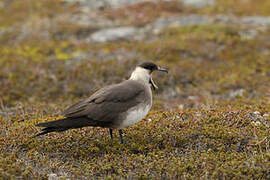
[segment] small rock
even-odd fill
[[[255,112],[250,113],[252,119],[255,120],[259,120],[263,119],[263,117],[259,111],[255,111]]]
[[[244,17],[240,20],[244,23],[251,24],[255,24],[267,26],[270,25],[270,18],[269,16],[265,17],[261,16],[255,16],[251,17]]]
[[[145,1],[146,0],[107,0],[107,1],[110,5],[112,8],[116,8],[123,7],[127,5],[135,4],[141,2]]]
[[[198,96],[188,96],[187,100],[188,99],[191,100],[195,100],[199,99]]]
[[[58,180],[57,174],[51,173],[52,174],[48,174],[48,180]]]
[[[262,116],[265,117],[269,117],[269,115],[270,114],[266,113]]]
[[[233,91],[228,94],[227,96],[230,98],[234,98],[243,96],[244,92],[245,94],[245,89],[240,89]]]
[[[146,0],[63,0],[69,3],[79,3],[81,7],[86,7],[90,10],[94,10],[104,8],[120,8],[128,5],[135,4]]]
[[[183,4],[187,6],[190,6],[198,8],[203,8],[207,6],[215,6],[216,4],[214,0],[182,0]]]
[[[197,112],[196,112],[195,116],[197,117],[201,117],[203,115],[201,113]]]
[[[256,115],[260,115],[262,114],[258,111],[254,111],[256,112],[254,112],[252,113]]]
[[[247,40],[251,40],[255,38],[258,34],[258,31],[254,29],[249,29],[246,31],[240,32],[240,34],[241,38]]]
[[[95,13],[87,13],[87,10],[84,11],[86,11],[85,13],[77,14],[74,15],[69,19],[73,22],[80,25],[89,27],[91,33],[91,28],[94,29],[106,28],[116,26],[114,25],[118,25],[116,23],[112,21],[101,16],[97,16],[99,15]]]
[[[110,41],[121,40],[126,39],[124,40],[130,39],[134,39],[134,36],[137,35],[138,31],[137,28],[133,27],[117,27],[119,28],[114,28],[101,30],[94,33],[90,36],[90,40],[91,40],[95,42],[105,42]]]
[[[252,124],[256,126],[260,126],[261,124],[261,122],[259,121],[253,121]]]
[[[183,104],[179,104],[181,105],[178,105],[178,109],[183,110],[184,109],[184,105]]]
[[[205,16],[197,15],[194,14],[192,15],[183,16],[171,18],[160,18],[152,24],[153,30],[151,31],[155,34],[159,34],[164,28],[171,27],[179,27],[192,25],[196,25],[205,24],[213,22],[214,18],[213,18],[209,16]]]

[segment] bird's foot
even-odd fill
[[[121,144],[125,144],[124,140],[123,139],[123,134],[122,136],[123,133],[121,128],[119,131],[120,138],[120,142]]]

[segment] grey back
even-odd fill
[[[149,93],[147,86],[137,81],[131,80],[126,80],[121,83],[105,87],[96,92],[90,97],[75,104],[65,110],[62,114],[68,118],[72,118],[76,119],[80,117],[85,117],[86,121],[90,121],[99,122],[97,123],[100,127],[103,121],[104,124],[111,125],[118,122],[124,114],[129,109],[136,106],[141,103],[151,103],[151,89]]]

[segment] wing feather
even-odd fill
[[[117,118],[123,112],[136,105],[141,102],[145,101],[144,95],[145,91],[145,87],[141,84],[135,81],[131,80],[127,80],[119,84],[114,85],[105,87],[101,89],[88,98],[77,103],[71,106],[65,110],[62,114],[67,117],[75,118],[82,117],[86,117],[95,121],[101,121],[105,122],[112,121]]]

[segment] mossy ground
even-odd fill
[[[49,174],[57,174],[58,177],[76,179],[102,178],[115,179],[125,178],[144,179],[210,179],[270,179],[270,128],[270,65],[269,61],[270,33],[269,28],[259,28],[240,24],[213,24],[182,27],[171,27],[163,31],[155,38],[150,41],[126,41],[92,44],[79,40],[73,40],[83,32],[94,29],[72,22],[67,16],[78,11],[76,5],[69,5],[56,0],[29,0],[25,3],[14,1],[0,13],[0,149],[0,179],[47,179]],[[163,66],[167,66],[170,70],[169,75],[154,73],[154,78],[159,87],[158,91],[154,93],[154,107],[147,117],[137,125],[124,130],[125,146],[119,143],[118,134],[114,131],[115,139],[111,140],[107,129],[89,127],[60,133],[54,133],[38,138],[30,138],[40,130],[33,125],[37,123],[56,119],[59,112],[76,101],[89,95],[102,86],[119,82],[126,79],[134,66],[142,60],[153,60]],[[217,7],[208,7],[201,9],[185,8],[177,2],[155,4],[145,3],[128,7],[130,13],[139,14],[141,9],[144,19],[139,23],[130,16],[123,18],[126,9],[114,10],[104,10],[104,17],[120,19],[123,25],[130,25],[142,26],[161,16],[167,17],[176,14],[185,14],[194,13],[210,15],[232,13],[238,16],[265,15],[270,14],[268,1],[236,1],[237,6],[230,1],[218,1]],[[254,37],[249,38],[250,28],[254,28],[258,34]],[[151,12],[152,6],[157,7],[161,13]],[[128,57],[119,59],[115,55],[121,53]],[[50,25],[45,25],[49,19]],[[134,53],[136,56],[127,56]]]
[[[33,177],[46,178],[48,174],[54,173],[61,177],[82,178],[96,178],[100,177],[123,178],[131,177],[140,179],[149,178],[207,178],[233,178],[266,179],[270,177],[269,131],[270,121],[269,116],[262,118],[253,113],[254,109],[263,113],[269,108],[269,104],[257,104],[256,107],[243,101],[231,104],[217,105],[196,109],[185,109],[181,111],[163,110],[152,110],[148,117],[137,125],[124,130],[125,145],[119,144],[118,136],[112,141],[109,136],[108,130],[99,128],[87,128],[72,130],[59,134],[50,134],[45,137],[35,138],[30,138],[38,129],[33,125],[41,121],[52,120],[56,118],[48,118],[48,115],[55,113],[54,107],[50,107],[43,105],[35,105],[26,109],[18,109],[17,114],[7,117],[2,117],[1,122],[2,131],[1,142],[1,158],[0,173],[3,178],[21,177],[25,179]],[[18,121],[23,117],[25,121]]]

